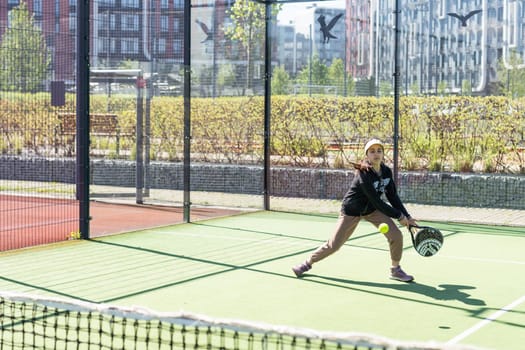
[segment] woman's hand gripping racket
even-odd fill
[[[435,255],[441,248],[443,244],[444,239],[442,233],[437,229],[430,227],[426,226],[410,225],[409,230],[412,240],[414,249],[418,252],[421,256],[428,257]]]

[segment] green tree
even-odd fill
[[[283,66],[279,66],[274,69],[272,75],[272,84],[271,86],[273,95],[285,95],[290,93],[291,87],[291,82],[289,74],[286,71]]]
[[[255,59],[262,59],[265,38],[266,14],[266,5],[250,0],[240,0],[235,2],[228,12],[234,26],[225,27],[225,33],[228,37],[241,43],[245,50],[247,63],[246,72],[246,89],[251,89],[253,84],[253,63]],[[281,5],[273,5],[271,13],[272,18],[276,18],[277,14],[281,9]]]
[[[390,96],[393,94],[393,90],[392,83],[387,81],[381,81],[379,84],[379,92],[380,96]]]
[[[466,79],[462,80],[461,90],[461,94],[465,96],[471,96],[472,94],[472,84],[470,80],[469,79]]]
[[[510,52],[509,58],[506,65],[501,59],[498,64],[497,75],[503,91],[505,95],[515,98],[525,96],[525,67],[523,67],[523,62],[519,55],[515,52]]]
[[[219,95],[222,95],[226,87],[233,89],[236,87],[236,78],[235,69],[233,64],[226,64],[220,66],[218,71],[217,78],[217,87],[219,91]]]
[[[335,58],[332,63],[328,69],[328,73],[330,84],[337,88],[337,94],[346,96],[354,94],[355,85],[353,80],[349,74],[345,74],[345,69],[343,60],[339,58]]]
[[[447,86],[447,82],[442,80],[438,82],[437,91],[438,95],[440,96],[444,96],[446,92]]]
[[[5,91],[35,92],[41,89],[46,78],[50,62],[50,56],[47,50],[44,37],[40,28],[34,24],[34,20],[32,16],[29,12],[26,5],[23,1],[20,5],[9,12],[9,26],[3,36],[0,45],[0,88]]]
[[[304,87],[301,91],[302,93],[309,92],[312,85],[323,86],[329,85],[328,71],[328,67],[320,60],[318,55],[314,54],[311,62],[305,67],[300,71],[297,77],[296,81]]]
[[[356,82],[353,77],[349,74],[347,75],[346,90],[346,96],[354,96],[356,93]]]
[[[419,96],[420,94],[420,85],[418,81],[416,80],[414,80],[410,86],[410,90],[411,94],[415,96]]]

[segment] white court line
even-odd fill
[[[301,237],[285,236],[287,235],[280,236],[276,234],[275,236],[270,236],[263,238],[256,237],[248,238],[232,235],[226,235],[213,233],[209,234],[200,232],[196,233],[183,232],[163,231],[156,231],[157,233],[169,235],[190,237],[226,240],[237,242],[254,242],[262,244],[269,244],[273,245],[276,244],[276,240],[283,241],[279,244],[285,243],[289,246],[306,247],[315,247],[316,244],[319,245],[323,244],[326,240],[325,238],[312,238],[312,240],[297,240]],[[351,245],[351,249],[370,251],[371,248],[359,246],[354,246],[351,241],[346,241]],[[388,249],[386,245],[384,249]],[[379,251],[380,253],[384,253],[383,251]],[[373,252],[378,251],[374,249]]]
[[[315,247],[315,242],[309,241],[302,241],[298,242],[294,237],[279,236],[267,237],[263,238],[257,237],[251,238],[247,238],[236,236],[231,236],[219,234],[193,233],[182,232],[178,232],[174,234],[170,231],[158,231],[158,233],[179,236],[200,238],[211,239],[220,239],[221,241],[244,242],[251,242],[256,243],[262,245],[275,245],[277,241],[280,244],[286,244],[287,246],[308,247]],[[319,240],[318,245],[319,245],[323,242]]]
[[[447,342],[447,344],[455,344],[467,337],[498,318],[507,312],[508,312],[522,303],[525,302],[525,294],[522,297],[509,304],[478,323],[472,327],[461,333]]]
[[[157,230],[156,233],[169,235],[191,237],[204,238],[202,237],[224,240],[243,242],[259,242],[262,244],[275,244],[274,239],[285,240],[289,240],[289,242],[285,242],[290,246],[307,247],[312,246],[312,241],[296,241],[296,237],[289,237],[285,235],[281,236],[275,234],[275,236],[269,236],[263,239],[258,237],[253,237],[249,238],[232,235],[219,234],[215,233],[191,232],[180,232]],[[473,258],[458,256],[439,254],[440,257],[450,259],[476,261],[487,263],[511,264],[518,265],[525,265],[525,261],[478,258]],[[351,246],[352,249],[370,250],[370,248],[357,246]],[[407,254],[419,256],[414,250],[410,250]],[[319,245],[325,241],[321,238],[319,242]],[[352,245],[353,241],[347,241]]]

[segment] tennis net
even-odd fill
[[[172,313],[161,313],[141,308],[131,308],[18,293],[0,292],[0,349],[177,349],[209,349],[214,350],[243,349],[264,350],[278,349],[282,350],[291,349],[389,349],[434,349],[475,349],[471,347],[446,346],[435,343],[403,343],[367,334],[324,332],[240,321],[214,319],[204,316],[184,312]]]

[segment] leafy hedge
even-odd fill
[[[426,169],[434,171],[493,172],[525,173],[525,116],[525,99],[511,99],[504,97],[480,97],[449,96],[445,97],[401,97],[399,107],[400,165],[403,170]],[[369,137],[377,137],[392,145],[394,129],[393,98],[357,97],[341,97],[273,96],[271,108],[271,151],[274,164],[315,167],[348,167],[349,162],[362,158],[362,145]],[[240,163],[260,163],[263,158],[264,130],[264,98],[256,97],[227,97],[215,99],[195,98],[191,99],[192,155],[195,160]],[[27,150],[38,153],[52,145],[52,137],[58,122],[57,114],[64,110],[75,111],[74,102],[70,95],[66,107],[56,108],[49,105],[49,98],[31,96],[0,99],[0,149],[5,153]],[[182,97],[155,97],[150,104],[151,136],[151,159],[181,160],[183,151],[184,110]],[[91,110],[95,113],[116,112],[121,126],[133,126],[136,122],[136,98],[114,94],[109,101],[105,96],[93,95],[91,99]],[[133,156],[133,140],[129,140],[127,156]],[[5,132],[13,129],[21,130],[20,134]],[[19,135],[18,142],[14,142],[13,135]],[[392,147],[389,147],[388,157],[392,157]]]

